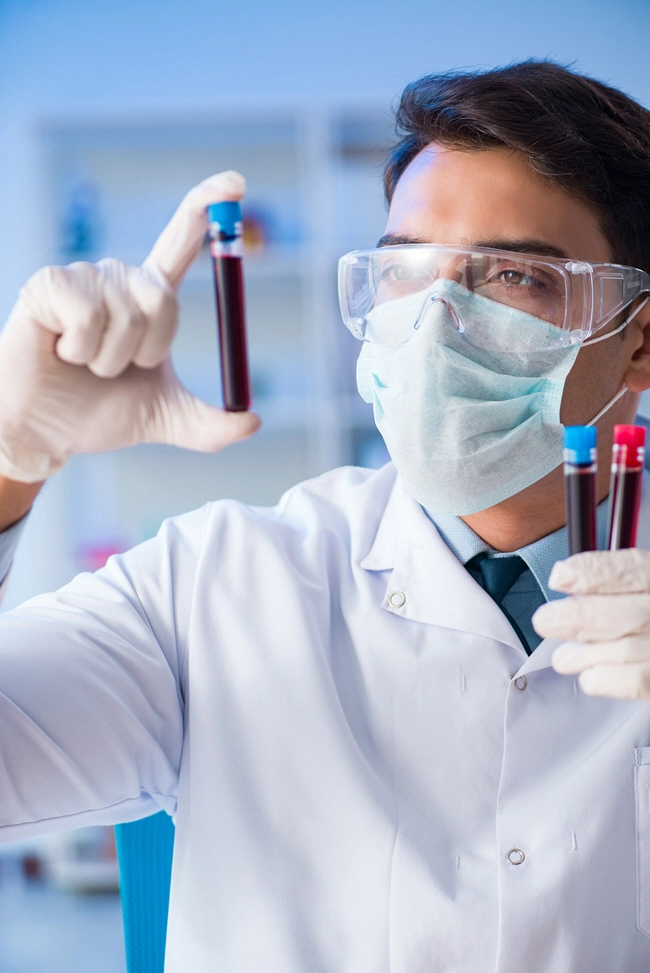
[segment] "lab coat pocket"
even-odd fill
[[[637,928],[650,939],[650,747],[635,748],[635,787],[636,809],[636,872],[637,894]]]

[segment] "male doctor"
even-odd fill
[[[0,618],[0,836],[7,841],[45,831],[132,820],[163,808],[176,818],[176,836],[166,966],[168,973],[582,973],[648,971],[650,961],[650,555],[640,550],[566,557],[561,459],[562,424],[597,423],[600,448],[599,520],[602,534],[613,424],[633,422],[639,394],[650,381],[650,113],[617,91],[548,62],[526,62],[501,71],[424,78],[405,89],[398,116],[402,137],[387,166],[388,225],[378,248],[345,256],[339,271],[345,324],[361,339],[357,378],[395,462],[378,471],[347,468],[295,487],[271,510],[222,501],[166,522],[155,539]],[[73,454],[151,440],[211,451],[255,432],[255,415],[227,415],[194,399],[175,377],[168,355],[177,319],[176,290],[204,240],[206,204],[243,196],[243,178],[226,172],[191,190],[141,269],[112,261],[41,270],[27,283],[0,337],[0,579],[6,575],[22,524],[41,483]],[[650,547],[650,517],[646,511],[643,544]]]

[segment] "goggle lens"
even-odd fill
[[[429,244],[416,244],[357,251],[342,258],[339,271],[339,294],[344,321],[353,334],[362,340],[392,344],[407,341],[416,327],[431,288],[440,280],[449,280],[459,286],[465,295],[471,294],[542,321],[558,329],[557,344],[564,345],[587,339],[594,331],[602,328],[643,291],[650,289],[650,277],[643,271],[611,264],[592,264],[482,248],[458,248]],[[367,327],[367,318],[374,308],[395,302],[394,329]],[[462,322],[463,310],[461,299],[456,310]]]

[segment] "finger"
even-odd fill
[[[647,634],[639,636],[630,636],[620,639],[596,643],[567,642],[562,644],[552,655],[552,667],[560,674],[574,674],[598,665],[613,664],[611,665],[650,662],[650,639]]]
[[[616,639],[637,633],[650,631],[650,595],[646,594],[584,595],[554,601],[541,606],[534,614],[532,620],[534,628],[542,637],[585,642]]]
[[[625,549],[616,551],[601,551],[580,553],[555,564],[549,579],[549,585],[552,589],[572,594],[637,592],[650,592],[650,552],[639,549]]]
[[[128,268],[118,260],[107,259],[100,261],[97,265],[102,275],[103,285],[103,299],[108,313],[106,326],[98,350],[93,358],[88,364],[89,369],[98,377],[112,378],[122,373],[130,363],[141,341],[145,326],[144,318],[138,306],[132,297],[127,284]]]
[[[161,273],[176,293],[187,270],[200,252],[208,228],[206,210],[210,204],[228,200],[240,200],[245,192],[245,178],[237,172],[229,170],[210,177],[189,191],[156,242],[143,267]]]
[[[253,434],[260,426],[260,418],[252,412],[231,413],[211,406],[194,396],[180,382],[173,371],[170,363],[164,365],[164,393],[149,412],[149,424],[141,431],[143,441],[161,442],[203,452],[213,452]]]
[[[131,293],[141,312],[145,323],[142,338],[133,358],[135,364],[143,368],[154,368],[163,362],[167,356],[177,329],[178,317],[178,304],[175,296],[169,285],[155,282],[141,269],[137,268],[131,272],[129,283]]]
[[[253,412],[229,412],[211,406],[184,390],[182,408],[176,410],[168,425],[165,441],[173,445],[203,452],[212,452],[250,436],[256,432],[261,423],[260,418]]]
[[[97,352],[107,320],[108,314],[104,301],[99,272],[94,265],[86,263],[74,263],[66,267],[45,267],[32,276],[21,291],[20,300],[29,315],[37,324],[53,333],[61,336],[56,345],[56,354],[62,360],[72,364],[86,365]]]
[[[606,665],[594,667],[583,672],[579,677],[579,684],[582,691],[587,695],[599,696],[623,699],[650,699],[650,667],[645,663],[635,665]]]

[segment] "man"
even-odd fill
[[[600,450],[599,515],[602,529],[613,424],[633,421],[639,396],[650,384],[650,114],[617,91],[548,63],[529,62],[494,72],[425,78],[406,88],[397,117],[404,136],[387,164],[388,225],[379,249],[346,257],[340,278],[344,321],[364,342],[357,367],[360,392],[371,401],[394,462],[377,472],[345,468],[298,486],[269,511],[222,501],[166,523],[157,538],[0,619],[0,834],[7,840],[45,830],[130,820],[162,808],[176,815],[176,836],[167,955],[168,971],[392,973],[647,970],[650,960],[650,558],[644,551],[582,555],[558,566],[551,582],[572,596],[549,604],[551,565],[566,556],[561,459],[562,424],[597,423]],[[0,339],[0,457],[4,569],[39,483],[75,452],[153,440],[213,450],[255,431],[255,416],[228,416],[191,398],[174,377],[167,355],[177,319],[174,292],[202,242],[206,204],[243,195],[241,178],[225,173],[192,190],[140,270],[112,262],[41,271],[27,284]]]

